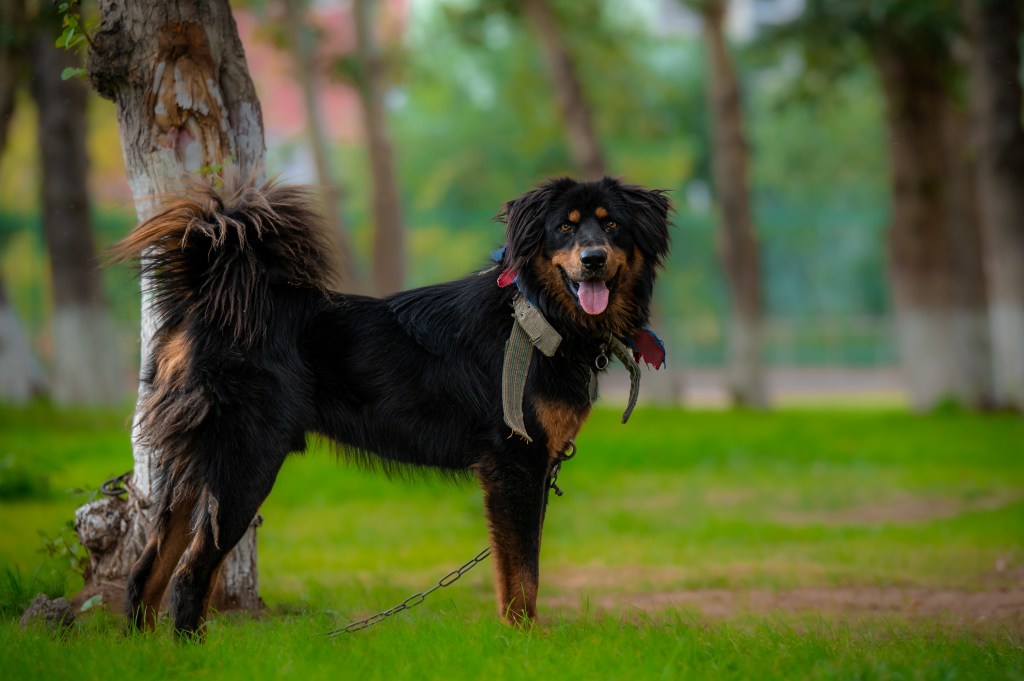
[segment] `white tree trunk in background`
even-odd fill
[[[965,0],[966,14],[972,38],[970,65],[972,115],[979,169],[978,195],[983,224],[996,398],[1002,406],[1024,410],[1024,128],[1021,121],[1023,92],[1019,72],[1021,59],[1019,42],[1024,13],[1018,0]]]
[[[35,396],[46,393],[46,385],[42,370],[32,350],[27,334],[7,298],[4,282],[0,279],[0,401],[15,403],[23,403]]]
[[[731,314],[728,336],[728,386],[734,405],[760,408],[767,405],[768,397],[763,374],[762,353],[763,304],[761,298],[760,254],[751,212],[749,185],[749,149],[746,139],[738,78],[727,48],[724,31],[727,0],[710,0],[701,4],[708,69],[708,99],[712,122],[712,160],[716,195],[720,214],[719,251],[730,294]]]
[[[31,49],[31,93],[37,105],[38,121],[37,135],[42,171],[41,195],[43,231],[49,259],[54,308],[52,332],[54,352],[52,371],[52,396],[58,404],[119,404],[126,395],[114,326],[102,287],[89,209],[87,131],[88,86],[79,79],[62,79],[63,68],[81,66],[78,54],[55,47],[53,35],[60,32],[60,16],[52,6],[42,4],[35,20]]]

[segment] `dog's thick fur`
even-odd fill
[[[609,331],[624,339],[646,324],[657,268],[668,251],[668,201],[664,194],[606,179],[590,183],[555,179],[506,204],[499,217],[508,226],[502,264],[456,281],[403,292],[381,299],[335,292],[332,247],[306,190],[273,184],[221,190],[200,188],[138,227],[113,249],[115,260],[140,260],[150,278],[159,327],[145,374],[149,390],[141,409],[144,436],[159,454],[159,494],[153,530],[131,576],[128,591],[130,623],[151,628],[169,581],[176,630],[201,632],[212,582],[224,557],[240,539],[272,487],[287,453],[303,450],[308,431],[328,437],[347,452],[388,467],[401,464],[475,473],[484,491],[500,613],[513,623],[535,617],[541,532],[551,467],[591,411],[588,384],[594,362]],[[564,338],[558,352],[550,359],[535,351],[524,394],[525,424],[533,442],[512,435],[502,416],[501,382],[504,347],[512,326],[511,303],[518,289],[527,295]],[[577,298],[580,283],[606,285],[610,291],[604,311],[588,315]],[[495,281],[501,272],[518,272],[518,284],[500,288]]]

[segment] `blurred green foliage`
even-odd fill
[[[803,69],[803,55],[783,42],[737,47],[752,163],[755,222],[761,244],[766,304],[770,326],[767,360],[787,364],[888,364],[895,357],[887,325],[890,304],[885,272],[883,233],[888,220],[887,169],[881,99],[867,58],[851,47],[843,69],[825,74]],[[448,279],[487,265],[489,254],[501,241],[501,226],[491,220],[502,204],[548,176],[573,173],[554,97],[537,41],[515,12],[480,12],[494,2],[450,1],[416,6],[403,43],[389,50],[393,86],[388,96],[392,139],[410,247],[408,286]],[[630,2],[588,2],[556,2],[566,41],[579,69],[611,173],[630,181],[671,190],[676,206],[673,252],[657,291],[657,325],[677,358],[687,363],[718,364],[723,356],[729,305],[715,248],[716,218],[711,186],[703,51],[698,37],[654,33],[647,17]],[[9,294],[35,337],[45,335],[50,299],[37,213],[0,204],[0,239]],[[343,182],[357,265],[365,270],[370,248],[368,171],[363,147],[339,144],[334,151]],[[138,320],[138,288],[127,269],[106,270],[107,294],[128,335]],[[134,220],[127,209],[98,206],[93,213],[101,246],[126,233]],[[113,121],[109,108],[97,107],[92,127],[111,137]],[[297,140],[271,153],[271,170],[278,170]],[[799,96],[809,79],[821,80],[812,97]],[[24,177],[7,165],[3,177],[24,184]]]

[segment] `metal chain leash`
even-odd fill
[[[466,573],[489,556],[492,548],[487,547],[463,565],[445,575],[432,587],[424,591],[411,595],[402,602],[392,608],[375,614],[365,619],[353,622],[342,628],[331,631],[326,634],[329,639],[345,633],[350,633],[364,629],[378,623],[391,616],[420,604],[425,600],[428,595],[441,588],[449,586],[454,583]]]
[[[356,632],[377,624],[393,615],[421,604],[430,594],[439,589],[449,586],[457,581],[474,567],[485,560],[491,554],[491,548],[487,547],[461,566],[443,576],[437,583],[428,589],[410,596],[400,603],[389,609],[379,612],[361,620],[355,621],[341,628],[330,631],[325,635],[329,638],[333,638],[343,634]],[[575,456],[576,452],[576,446],[574,440],[570,440],[564,453],[559,454],[549,476],[549,489],[554,491],[557,496],[563,496],[563,491],[555,484],[562,464]]]
[[[102,483],[98,491],[105,496],[118,497],[129,493],[127,486],[127,481],[132,477],[133,469],[113,478],[109,479]]]

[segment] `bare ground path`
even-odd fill
[[[935,620],[968,628],[1000,626],[1018,635],[1024,634],[1024,588],[1013,588],[973,591],[939,588],[903,587],[839,586],[835,587],[805,587],[781,590],[761,589],[688,589],[607,595],[591,594],[582,602],[580,596],[558,596],[546,599],[546,606],[553,608],[579,608],[585,606],[601,611],[620,612],[638,611],[652,615],[671,609],[690,611],[708,619],[726,619],[747,614],[818,614],[828,617],[894,617]]]

